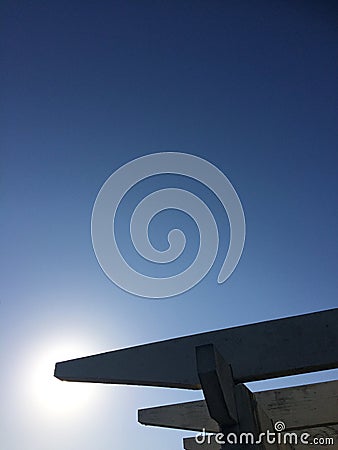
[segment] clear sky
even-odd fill
[[[72,384],[53,379],[54,362],[66,359],[173,337],[337,307],[337,86],[337,4],[333,1],[200,1],[171,0],[55,1],[1,1],[1,110],[1,281],[0,308],[1,382],[0,437],[3,450],[35,450],[180,449],[184,433],[141,426],[136,421],[136,409],[202,397],[201,393],[152,388]],[[226,218],[214,203],[214,214],[220,228],[221,242],[219,254],[209,274],[194,289],[170,299],[154,300],[139,298],[120,289],[105,276],[94,255],[90,232],[91,211],[99,189],[111,173],[130,160],[149,153],[164,151],[186,152],[208,159],[227,175],[240,196],[247,222],[247,236],[243,255],[233,275],[223,284],[217,285],[217,276],[226,252],[229,232]],[[161,221],[181,221],[191,235],[192,250],[196,244],[196,228],[169,211]],[[333,378],[334,372],[274,382],[279,385]],[[149,230],[160,248],[166,238],[160,221]],[[166,178],[168,184],[183,181]]]

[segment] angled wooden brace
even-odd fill
[[[213,344],[209,344],[196,347],[196,358],[198,375],[208,408],[210,416],[219,424],[221,428],[228,427],[235,425],[238,421],[236,404],[234,390],[235,386],[230,365],[226,363]]]
[[[222,356],[217,350],[213,344],[208,344],[196,347],[196,359],[198,375],[210,416],[219,424],[220,428],[225,435],[230,432],[237,433],[251,433],[253,437],[257,438],[261,431],[273,430],[273,426],[272,422],[265,412],[257,403],[252,392],[242,383],[236,385],[233,378],[231,366],[225,362]],[[246,445],[246,449],[265,449],[264,444],[253,443]],[[221,447],[223,449],[242,449],[242,444],[236,445],[224,443]],[[278,445],[270,445],[269,450],[277,449]]]

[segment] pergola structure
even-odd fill
[[[57,363],[55,369],[55,376],[61,380],[87,382],[166,387],[186,389],[202,389],[205,400],[139,410],[139,422],[148,425],[209,433],[203,438],[184,438],[184,449],[189,450],[215,450],[232,448],[265,449],[292,449],[296,438],[307,432],[310,437],[303,448],[312,448],[309,444],[316,437],[326,438],[325,444],[329,445],[337,439],[338,425],[338,381],[283,389],[252,393],[244,383],[260,380],[338,368],[338,308],[325,311],[214,331],[113,351]],[[291,436],[290,440],[277,442],[277,434],[281,440],[287,433]],[[275,436],[275,442],[265,440],[268,430],[270,437]],[[246,437],[247,441],[238,442],[233,437]],[[266,434],[261,440],[257,439],[262,432]],[[232,435],[232,441],[224,439]]]

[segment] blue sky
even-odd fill
[[[136,409],[202,397],[200,393],[137,387],[81,385],[81,395],[68,393],[60,404],[65,384],[51,378],[55,360],[79,356],[194,333],[337,307],[337,135],[337,35],[335,2],[305,1],[110,1],[74,1],[49,2],[2,1],[1,8],[1,217],[2,258],[0,316],[2,367],[1,376],[2,403],[0,424],[2,447],[7,450],[78,449],[180,448],[182,433],[137,425]],[[90,221],[94,201],[102,184],[118,167],[139,156],[162,151],[186,152],[205,158],[222,170],[231,181],[241,199],[248,227],[244,253],[233,275],[222,286],[216,283],[228,240],[228,222],[215,203],[213,210],[221,231],[220,251],[210,272],[195,288],[174,298],[162,300],[141,299],[119,289],[103,273],[95,257],[90,237]],[[153,242],[163,243],[161,220],[151,228]],[[336,377],[331,373],[300,377],[303,382]],[[38,379],[40,362],[49,359],[48,372]],[[187,219],[166,213],[163,223]],[[196,243],[196,230],[187,222],[187,232],[192,232],[192,249]],[[284,379],[279,385],[297,382]],[[177,183],[175,177],[164,182]]]

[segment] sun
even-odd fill
[[[27,384],[31,405],[38,409],[43,414],[45,413],[65,416],[84,409],[88,404],[93,391],[92,386],[88,384],[62,381],[54,377],[54,368],[56,362],[62,361],[78,357],[85,356],[88,352],[83,345],[75,345],[70,342],[64,343],[56,342],[51,343],[33,351],[29,365],[29,375]]]

